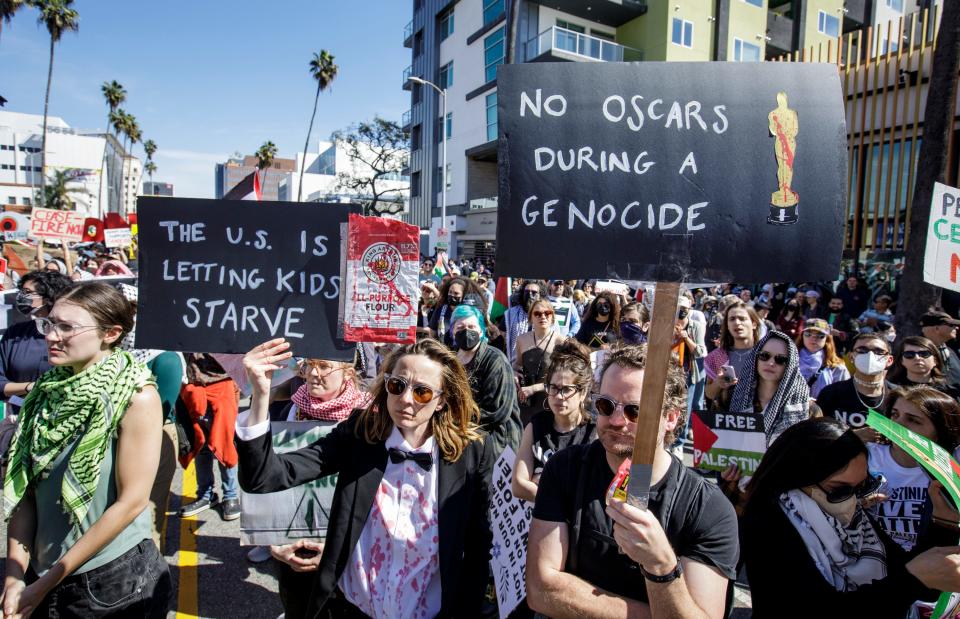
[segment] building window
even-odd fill
[[[439,72],[438,86],[442,89],[446,89],[452,87],[453,83],[453,61],[452,61],[440,67]]]
[[[435,193],[439,193],[445,190],[443,188],[444,177],[445,175],[445,181],[446,191],[450,190],[452,186],[452,163],[448,162],[446,165],[446,175],[443,174],[444,171],[442,166],[438,166],[436,170],[435,183]]]
[[[446,39],[454,33],[454,11],[452,8],[445,12],[440,18],[440,40],[442,41]]]
[[[888,41],[884,36],[881,40],[880,54],[885,54],[890,53],[894,53],[898,51],[898,42],[894,40],[888,43]]]
[[[16,204],[16,200],[15,196],[8,196],[7,204],[14,205]]]
[[[452,112],[448,112],[446,116],[446,125],[445,129],[446,133],[446,139],[449,140],[452,135]]]
[[[411,174],[410,195],[412,197],[419,197],[421,194],[421,172],[416,171]]]
[[[412,95],[412,104],[416,104],[421,102],[422,98],[422,85],[417,83],[413,83],[411,97]]]
[[[818,32],[830,37],[838,37],[840,26],[839,18],[821,10],[818,13]]]
[[[903,0],[886,0],[886,6],[898,12],[903,13]]]
[[[754,6],[762,8],[763,6],[763,0],[744,0],[746,3]]]
[[[693,31],[693,23],[689,21],[677,18],[673,18],[672,23],[672,35],[671,39],[672,43],[683,47],[692,48]]]
[[[504,11],[504,0],[484,0],[483,7],[483,21],[484,25],[489,24],[500,16]]]
[[[423,52],[423,34],[422,30],[416,33],[414,37],[413,46],[413,52],[414,58],[421,56]]]
[[[735,38],[734,41],[734,60],[741,62],[760,62],[760,46]]]
[[[418,124],[414,126],[413,125],[410,136],[410,151],[418,151],[421,147],[421,139],[422,131],[421,126],[422,125]]]
[[[27,206],[31,206],[31,199],[28,197],[22,197],[21,199],[22,205]]]
[[[505,27],[501,27],[495,32],[484,39],[485,80],[487,82],[493,81],[496,77],[497,67],[504,62],[505,52],[504,37]]]
[[[487,141],[497,140],[498,136],[498,118],[497,93],[495,92],[486,96],[486,117]]]

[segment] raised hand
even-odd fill
[[[269,396],[272,378],[274,371],[282,369],[282,363],[291,358],[292,354],[289,350],[290,344],[282,338],[278,338],[260,344],[247,353],[243,359],[243,365],[253,391],[254,396]]]

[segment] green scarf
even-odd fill
[[[100,470],[110,441],[116,437],[118,428],[133,395],[148,384],[155,384],[150,371],[124,350],[116,350],[95,365],[75,375],[70,367],[54,367],[41,377],[26,398],[20,412],[18,428],[12,440],[3,494],[5,513],[8,520],[34,480],[47,476],[54,461],[78,440],[77,448],[71,454],[62,487],[62,506],[76,527],[83,522],[99,482]]]

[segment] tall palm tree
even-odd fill
[[[36,6],[40,11],[39,23],[45,26],[50,36],[50,47],[47,82],[45,96],[42,140],[41,151],[41,197],[45,197],[46,171],[45,165],[46,155],[46,146],[49,100],[52,81],[55,45],[60,39],[64,32],[79,30],[79,13],[71,7],[73,0],[33,0]]]
[[[126,99],[127,93],[123,86],[115,80],[108,82],[104,82],[101,87],[101,91],[105,99],[109,109],[106,130],[109,135],[111,125],[115,125],[114,121],[119,107]],[[107,140],[105,137],[104,148],[104,155],[101,164],[101,170],[99,182],[98,201],[98,211],[101,215],[103,210],[101,204],[105,162],[107,154]]]
[[[17,11],[24,7],[27,3],[23,0],[0,0],[0,31],[2,31],[2,24],[5,23],[9,24]]]
[[[148,160],[144,167],[145,172],[147,172],[151,185],[152,185],[153,174],[156,172],[157,168],[156,164],[152,160]]]
[[[309,64],[310,75],[317,81],[317,89],[312,113],[304,148],[303,160],[300,173],[297,202],[302,200],[302,186],[304,169],[306,162],[307,151],[317,108],[320,93],[330,87],[338,73],[338,67],[334,62],[335,57],[326,50],[321,50],[319,54],[315,52]]]
[[[49,183],[44,185],[41,190],[37,190],[36,201],[41,202],[48,208],[59,210],[74,210],[74,202],[70,198],[72,194],[90,195],[84,188],[75,186],[69,186],[71,179],[66,170],[54,170],[49,179]]]
[[[255,154],[258,160],[258,170],[262,171],[261,184],[262,188],[266,183],[266,174],[268,169],[272,166],[278,150],[275,144],[271,141],[265,141]]]
[[[157,150],[157,145],[151,138],[143,142],[143,148],[146,155],[148,161],[152,161],[153,156]]]

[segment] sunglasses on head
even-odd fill
[[[624,417],[630,422],[634,422],[638,419],[640,411],[639,407],[639,403],[621,403],[607,396],[598,395],[593,398],[593,407],[599,415],[606,416],[612,416],[618,407],[622,407]]]
[[[767,362],[772,359],[776,364],[780,366],[784,366],[788,363],[789,359],[788,355],[780,354],[774,354],[767,351],[762,351],[757,354],[758,359],[763,362]]]
[[[549,310],[539,311],[539,310],[532,313],[533,317],[537,318],[552,317],[554,314],[554,312]]]
[[[828,502],[833,503],[840,503],[855,495],[858,498],[864,498],[873,494],[881,487],[884,480],[880,477],[869,473],[865,480],[856,486],[846,485],[835,488],[831,490],[827,490],[818,483],[817,487],[824,492]]]
[[[902,357],[905,359],[913,359],[917,357],[923,359],[927,359],[933,356],[931,351],[925,350],[911,350],[902,352]]]
[[[809,330],[806,330],[802,332],[804,336],[812,339],[824,339],[828,336],[822,332]]]
[[[414,401],[423,405],[428,404],[443,393],[439,391],[435,391],[431,386],[417,383],[415,384],[403,378],[387,375],[384,384],[388,393],[395,396],[401,396],[410,388],[412,392]]]

